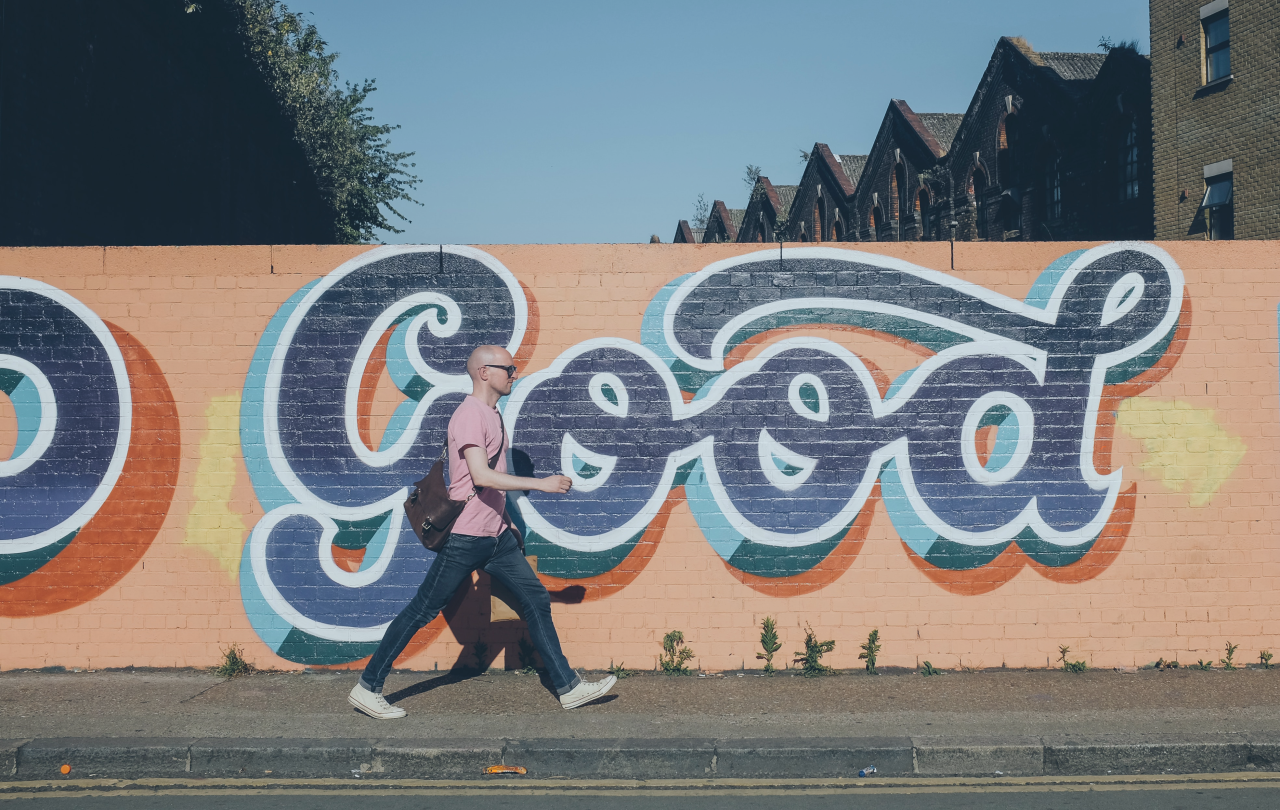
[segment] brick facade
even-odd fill
[[[856,178],[850,178],[839,156],[835,155],[825,143],[815,143],[796,191],[787,227],[788,241],[811,242],[844,241],[853,221],[849,204],[854,193]]]
[[[1280,60],[1280,0],[1232,0],[1230,4],[1180,0],[1150,0],[1152,91],[1155,154],[1154,203],[1156,236],[1161,239],[1208,239],[1209,223],[1200,207],[1206,191],[1205,168],[1231,160],[1234,239],[1280,239]],[[1230,42],[1230,77],[1209,83],[1205,55],[1206,41],[1203,15],[1228,14]]]

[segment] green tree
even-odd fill
[[[406,162],[415,153],[390,151],[387,135],[399,126],[372,123],[372,109],[365,103],[376,87],[374,80],[340,86],[338,74],[333,65],[338,55],[327,51],[327,44],[314,26],[278,0],[225,0],[233,10],[248,54],[265,79],[295,131],[295,139],[303,149],[319,189],[333,212],[333,239],[341,244],[374,241],[377,229],[403,233],[388,221],[383,208],[402,221],[409,221],[394,205],[401,202],[418,204],[408,192],[421,181],[407,171],[417,164]]]

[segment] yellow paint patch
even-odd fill
[[[1213,409],[1200,409],[1180,400],[1166,401],[1138,397],[1123,401],[1117,412],[1117,424],[1126,435],[1141,442],[1146,457],[1139,465],[1144,471],[1160,480],[1166,488],[1176,492],[1190,491],[1190,506],[1206,506],[1220,487],[1232,475],[1248,449],[1240,438],[1227,432],[1217,423]]]
[[[238,575],[246,527],[243,517],[229,508],[237,473],[237,459],[240,453],[239,434],[239,413],[241,398],[239,394],[213,398],[206,412],[206,431],[200,443],[200,459],[194,486],[194,503],[188,515],[184,543],[192,545],[213,557],[233,579]]]

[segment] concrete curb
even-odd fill
[[[485,767],[501,764],[525,766],[531,777],[638,779],[725,778],[854,778],[861,769],[874,764],[878,776],[1087,776],[1280,770],[1280,735],[1263,737],[1229,734],[1200,739],[1116,740],[913,738],[595,739],[422,740],[173,738],[54,738],[0,742],[0,781],[61,780],[91,778],[353,778],[481,779]],[[72,767],[69,774],[60,773],[63,764]]]

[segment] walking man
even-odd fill
[[[505,511],[505,491],[534,490],[562,495],[570,490],[572,480],[561,474],[539,479],[513,476],[506,473],[506,434],[496,405],[500,397],[510,394],[517,371],[510,354],[498,345],[476,347],[466,366],[474,388],[455,412],[448,425],[449,498],[463,501],[479,487],[482,491],[472,497],[452,528],[450,536],[413,599],[391,623],[348,700],[358,710],[379,720],[405,717],[406,711],[387,702],[382,694],[383,683],[396,659],[417,631],[436,617],[470,573],[481,568],[503,584],[517,597],[533,643],[548,668],[551,681],[564,708],[573,709],[605,695],[617,680],[611,675],[598,682],[584,682],[567,663],[552,621],[550,596],[526,560]],[[496,457],[496,462],[491,470],[488,459]]]

